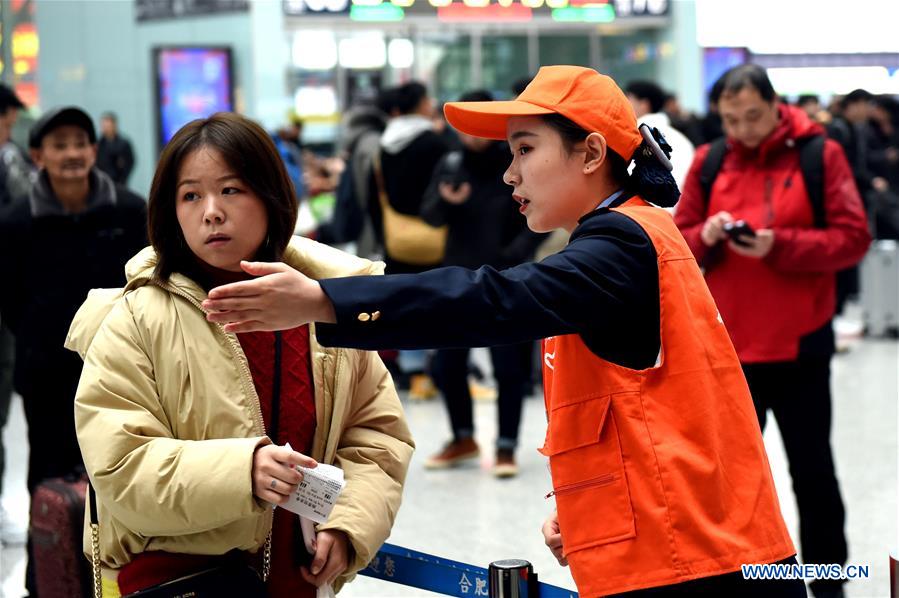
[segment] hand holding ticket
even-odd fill
[[[303,480],[288,501],[281,506],[288,510],[317,523],[323,523],[327,521],[328,517],[345,485],[343,470],[336,467],[324,464],[318,464],[316,468],[295,467],[303,476]],[[291,448],[288,443],[287,448]]]

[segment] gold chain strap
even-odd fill
[[[271,563],[272,539],[272,533],[270,531],[266,539],[263,558],[263,573],[262,571],[263,582],[267,582],[269,576]]]
[[[99,524],[91,524],[92,558],[92,565],[94,588],[94,598],[102,598],[102,582],[100,558],[100,549],[99,528]]]

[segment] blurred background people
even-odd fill
[[[437,164],[425,195],[422,217],[433,226],[448,226],[447,245],[443,265],[475,269],[487,264],[501,270],[532,260],[536,249],[547,235],[530,232],[512,197],[512,188],[504,183],[503,176],[511,161],[509,144],[459,133],[462,149],[447,153]],[[435,384],[442,394],[448,412],[453,438],[440,452],[430,457],[424,464],[429,469],[447,468],[477,457],[480,451],[475,440],[472,395],[468,379],[470,349],[439,349],[435,355],[431,370]],[[498,387],[498,431],[493,473],[498,477],[510,477],[519,473],[515,459],[526,380],[529,376],[528,360],[532,352],[532,342],[490,347],[493,371]],[[487,91],[479,90],[465,93],[458,101],[490,101],[494,98]]]
[[[669,116],[663,109],[666,101],[666,94],[660,87],[651,81],[637,80],[629,83],[624,90],[635,112],[639,124],[644,124],[658,129],[672,148],[671,161],[673,168],[672,174],[679,187],[682,187],[694,155],[694,145],[683,133],[672,126]]]
[[[301,142],[301,138],[303,126],[301,119],[291,112],[288,121],[275,132],[272,137],[287,170],[290,178],[294,185],[298,201],[307,196],[304,176],[304,160]]]
[[[871,132],[870,138],[869,167],[874,177],[873,181],[874,189],[870,191],[867,200],[870,221],[873,234],[878,239],[899,239],[899,131],[896,126],[899,121],[899,101],[889,96],[876,96],[872,101],[869,121]]]
[[[418,219],[426,190],[431,182],[432,175],[439,160],[449,149],[444,138],[433,130],[433,101],[424,85],[413,80],[396,88],[393,92],[391,117],[380,139],[380,149],[375,159],[369,185],[386,203],[385,207],[403,215]],[[380,201],[369,201],[369,208],[376,234],[385,250],[384,257],[387,274],[420,272],[439,265],[443,255],[429,263],[414,259],[420,251],[412,239],[407,252],[402,255],[391,254],[389,236],[403,234],[401,230],[391,227],[392,220],[386,217]],[[428,357],[425,351],[401,351],[398,360],[401,387],[406,385],[404,378],[408,378],[409,396],[414,399],[428,399],[437,396],[431,378],[427,375]]]
[[[98,142],[97,151],[97,168],[107,174],[117,184],[126,186],[134,166],[134,156],[131,142],[119,133],[117,116],[111,112],[105,112],[101,117],[101,136]]]
[[[686,136],[694,146],[701,145],[704,141],[702,134],[701,123],[696,114],[684,109],[681,105],[677,95],[673,93],[666,93],[663,108],[663,112],[669,117],[671,125]]]
[[[20,204],[27,201],[28,196],[34,176],[34,170],[26,161],[20,149],[11,139],[12,129],[18,117],[19,110],[25,108],[24,104],[10,87],[0,84],[0,221],[4,218],[4,213],[14,209]],[[0,316],[0,433],[7,424],[12,399],[15,352],[15,340],[4,319]],[[26,523],[9,515],[2,500],[3,490],[3,476],[5,469],[5,448],[0,434],[0,543],[9,546],[24,544],[26,536]]]
[[[871,189],[884,189],[886,181],[874,174],[870,168],[869,154],[872,143],[872,132],[869,122],[871,117],[873,96],[864,89],[856,89],[845,96],[840,103],[840,111],[832,120],[827,130],[828,135],[842,146],[851,168],[863,200]]]
[[[369,202],[378,200],[370,186],[370,174],[373,170],[373,159],[379,148],[381,136],[386,127],[388,116],[393,110],[394,89],[389,89],[381,92],[373,104],[360,104],[350,109],[344,119],[343,131],[338,150],[346,163],[335,191],[335,206],[333,218],[319,228],[317,238],[321,242],[340,245],[354,242],[356,254],[365,257],[381,257],[383,249],[378,243],[371,217]]]
[[[797,99],[796,106],[805,112],[809,119],[816,121],[822,111],[822,108],[819,97],[815,94],[801,94]]]

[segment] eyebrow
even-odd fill
[[[215,182],[220,182],[231,179],[240,179],[240,177],[234,174],[230,174],[230,173],[218,178]],[[200,181],[193,179],[184,179],[178,183],[176,188],[188,184],[198,184]]]
[[[536,137],[538,134],[528,131],[517,131],[510,136],[510,140],[513,141],[526,137]]]

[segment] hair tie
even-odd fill
[[[641,150],[647,158],[653,156],[670,172],[674,169],[670,159],[672,148],[663,135],[658,129],[642,123],[638,128],[644,140]]]
[[[671,147],[657,129],[646,125],[641,125],[639,129],[644,140],[632,157],[635,165],[630,177],[631,184],[636,192],[647,201],[662,207],[673,207],[679,199],[680,192],[672,175],[672,165],[670,161]]]

